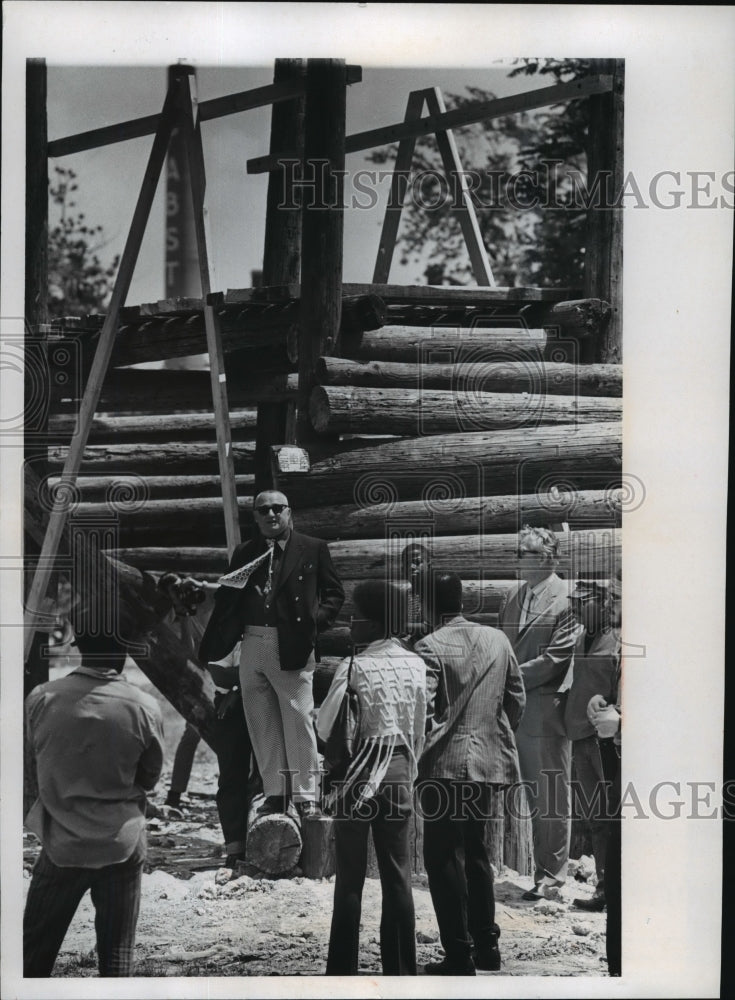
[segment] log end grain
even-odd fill
[[[277,813],[258,816],[255,810],[251,813],[247,836],[246,861],[251,867],[270,876],[281,875],[292,870],[297,864],[302,851],[302,839],[298,821],[290,814]]]
[[[309,417],[314,430],[320,433],[326,432],[329,426],[330,416],[330,408],[329,395],[322,386],[316,386],[312,391],[309,402]]]

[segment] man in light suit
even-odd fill
[[[525,900],[543,899],[547,887],[562,884],[566,881],[571,825],[570,777],[571,763],[571,745],[564,726],[564,693],[577,639],[581,631],[569,605],[569,586],[554,573],[558,560],[559,543],[552,531],[540,527],[524,527],[519,534],[520,586],[514,591],[509,591],[501,608],[499,625],[511,642],[520,667],[527,696],[526,710],[516,735],[522,777],[525,783],[532,817],[534,852],[534,888],[522,894]]]
[[[302,818],[317,812],[319,766],[313,720],[313,675],[318,654],[317,635],[333,623],[345,598],[343,588],[335,572],[326,542],[293,531],[287,497],[278,491],[264,491],[254,499],[254,518],[258,531],[253,539],[237,547],[215,598],[215,606],[200,646],[200,659],[208,663],[223,659],[242,637],[239,674],[244,711],[266,797],[261,812],[286,812],[292,798]]]
[[[486,823],[491,814],[492,788],[516,783],[519,777],[518,757],[513,733],[523,713],[525,698],[521,676],[509,641],[499,630],[467,621],[462,615],[462,581],[455,573],[436,574],[432,584],[432,606],[439,621],[445,623],[416,644],[415,650],[427,663],[427,716],[431,719],[424,750],[419,763],[419,793],[424,825],[424,860],[446,959],[425,966],[428,975],[474,975],[476,968],[498,971],[500,963],[492,874],[485,841]]]

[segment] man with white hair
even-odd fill
[[[525,712],[516,733],[521,774],[526,786],[532,817],[535,871],[534,888],[522,894],[524,899],[536,900],[545,897],[547,887],[564,884],[566,878],[571,828],[570,776],[571,764],[571,746],[564,724],[565,691],[576,642],[581,630],[569,606],[569,585],[555,574],[560,545],[553,532],[545,528],[525,526],[519,533],[518,552],[521,582],[517,589],[508,593],[501,608],[499,625],[509,638],[519,664],[527,696]]]
[[[240,684],[246,720],[263,783],[265,799],[261,812],[285,812],[292,800],[302,817],[317,813],[319,763],[313,721],[313,675],[318,654],[317,635],[332,625],[344,600],[344,590],[335,572],[326,543],[293,530],[289,502],[282,492],[272,490],[261,492],[254,500],[254,518],[257,530],[253,538],[235,549],[230,566],[215,597],[215,606],[200,646],[200,659],[210,662],[222,659],[241,638]]]

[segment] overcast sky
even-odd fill
[[[266,175],[247,176],[246,160],[269,151],[270,108],[263,108],[204,123],[202,129],[207,175],[207,205],[213,290],[249,287],[251,270],[261,268],[264,238]],[[48,127],[50,139],[157,112],[162,106],[166,83],[166,67],[81,67],[48,64]],[[409,91],[439,85],[445,94],[462,93],[471,85],[501,95],[550,85],[553,81],[544,77],[508,78],[509,64],[485,68],[392,68],[363,66],[363,81],[348,88],[347,109],[347,135],[402,120]],[[54,163],[75,169],[79,177],[78,206],[92,225],[101,224],[109,243],[100,254],[107,260],[122,250],[153,138],[145,137],[52,160],[49,166],[52,177]],[[373,210],[346,209],[344,281],[365,282],[371,281],[384,211],[383,199]],[[164,295],[164,198],[160,184],[127,304],[154,301]],[[201,101],[271,83],[273,65],[258,67],[197,67],[197,88]],[[390,280],[407,283],[424,281],[422,265],[401,266],[396,254]],[[372,167],[361,153],[346,157],[349,172]],[[381,195],[388,196],[388,179],[378,188]]]

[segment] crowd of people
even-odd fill
[[[533,829],[534,884],[522,898],[537,901],[566,881],[573,809],[588,823],[598,881],[594,898],[574,900],[576,907],[607,911],[607,955],[609,975],[620,975],[620,583],[560,580],[558,538],[546,527],[523,527],[518,538],[519,583],[504,598],[496,629],[464,617],[462,579],[455,573],[432,569],[429,547],[413,542],[402,552],[400,580],[366,580],[353,588],[352,655],[339,664],[322,705],[315,711],[313,685],[320,635],[335,623],[345,596],[325,542],[294,531],[289,501],[281,492],[265,491],[254,500],[254,538],[237,548],[217,588],[206,629],[186,634],[216,688],[214,745],[219,765],[218,808],[229,868],[246,859],[248,809],[256,792],[263,792],[258,815],[293,812],[305,823],[325,809],[334,819],[336,875],[326,975],[357,975],[361,905],[371,831],[383,890],[379,945],[384,975],[417,975],[410,833],[416,812],[423,822],[423,858],[445,958],[424,967],[426,975],[474,975],[477,969],[499,971],[502,965],[486,830],[497,796],[510,786],[524,787]],[[26,700],[27,737],[39,795],[25,822],[43,844],[29,888],[24,917],[24,975],[48,977],[80,899],[88,888],[95,906],[99,975],[131,976],[145,846],[146,793],[158,783],[163,762],[163,733],[159,704],[122,677],[124,651],[84,635],[77,638],[83,664],[66,677],[35,687]],[[329,739],[349,684],[360,707],[359,735],[350,766],[324,795],[319,747]],[[168,804],[179,805],[199,735],[189,726],[178,749]],[[191,609],[177,605],[175,581],[162,578],[161,586],[172,593],[173,620],[191,619]]]

